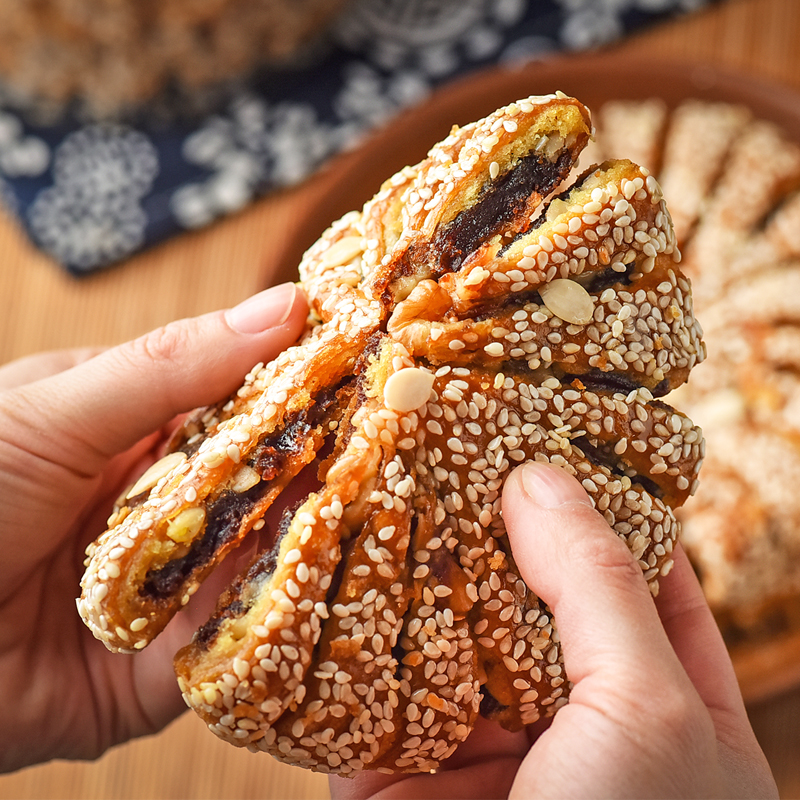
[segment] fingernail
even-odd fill
[[[240,333],[251,334],[259,333],[270,328],[279,327],[287,320],[292,310],[297,292],[297,286],[293,283],[285,283],[263,291],[248,298],[224,313],[229,326]]]
[[[591,506],[592,503],[582,486],[575,479],[562,469],[553,465],[537,462],[529,462],[520,467],[522,488],[525,493],[539,505],[546,508],[555,508],[567,503],[578,502]]]

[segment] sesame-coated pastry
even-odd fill
[[[796,627],[800,589],[800,538],[797,531],[800,518],[800,455],[797,413],[800,396],[800,306],[800,264],[794,260],[746,276],[731,285],[723,295],[705,307],[704,324],[713,356],[693,378],[691,389],[683,398],[704,421],[710,446],[702,490],[693,500],[685,521],[686,543],[702,580],[706,596],[731,644],[745,633],[759,634],[762,643],[785,631],[790,621]]]
[[[664,144],[653,160],[674,221],[675,236],[684,254],[683,270],[692,279],[694,304],[702,318],[710,356],[675,399],[702,426],[708,446],[701,491],[680,511],[683,541],[748,692],[759,697],[767,685],[778,686],[797,661],[796,648],[788,645],[800,635],[800,432],[797,425],[800,396],[800,152],[796,136],[745,106],[688,98],[669,111],[651,139]],[[609,130],[636,115],[641,101],[609,102],[614,114],[602,107],[595,146],[601,159],[613,155],[613,146],[626,132]]]
[[[348,775],[363,769],[431,771],[467,737],[479,712],[512,730],[552,713],[567,701],[569,686],[551,613],[519,578],[500,513],[502,483],[514,466],[532,458],[558,464],[579,477],[600,511],[634,552],[654,593],[669,570],[677,529],[673,511],[693,492],[702,455],[702,434],[687,418],[656,398],[684,382],[705,351],[659,186],[646,170],[622,160],[588,170],[567,190],[564,182],[591,133],[590,116],[582,104],[561,94],[522,100],[453,132],[420,163],[390,178],[371,201],[334,224],[306,254],[299,271],[313,311],[302,341],[271,363],[254,368],[235,397],[193,415],[172,441],[171,452],[130,490],[110,519],[110,529],[91,547],[79,610],[88,626],[111,650],[134,651],[148,645],[216,564],[262,517],[276,496],[328,444],[319,467],[320,487],[283,516],[275,541],[224,593],[213,616],[175,659],[183,696],[218,736],[311,769]]]

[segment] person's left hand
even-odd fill
[[[5,707],[0,728],[0,773],[52,758],[93,758],[121,741],[159,730],[184,708],[172,668],[172,656],[205,618],[193,602],[151,647],[135,657],[110,653],[84,628],[75,607],[86,546],[103,531],[115,498],[157,457],[167,427],[179,413],[222,399],[239,386],[245,374],[259,361],[269,361],[297,339],[306,317],[307,304],[294,285],[287,284],[259,293],[235,308],[173,323],[131,342],[102,352],[87,350],[52,353],[25,358],[0,368],[0,674]]]

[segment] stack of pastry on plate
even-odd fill
[[[689,99],[671,110],[658,100],[610,102],[598,111],[598,138],[584,163],[623,153],[650,168],[662,184],[683,255],[683,268],[692,281],[696,312],[704,328],[709,357],[694,373],[678,402],[704,430],[708,448],[699,491],[685,509],[683,540],[730,646],[735,649],[789,639],[800,630],[800,237],[800,149],[780,128],[740,106]]]
[[[288,57],[322,29],[345,4],[343,0],[3,0],[0,30],[0,88],[23,99],[60,105],[76,99],[96,113],[109,114],[147,101],[166,89],[194,91],[240,77],[260,65]]]

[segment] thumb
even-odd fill
[[[677,660],[662,627],[641,569],[625,543],[611,529],[576,479],[557,466],[532,461],[517,469],[508,479],[503,497],[503,512],[514,557],[524,579],[551,609],[557,621],[569,677],[573,684],[595,671],[620,662],[633,665]]]
[[[549,464],[527,463],[508,478],[503,496],[503,513],[516,563],[527,584],[550,606],[563,648],[565,670],[573,686],[569,703],[561,709],[521,766],[512,796],[523,796],[537,772],[546,766],[553,779],[542,796],[645,796],[656,788],[666,796],[682,796],[683,773],[678,774],[668,765],[681,763],[703,793],[719,779],[715,736],[711,719],[669,643],[640,567],[628,548],[595,509],[580,484],[566,472]],[[626,753],[625,770],[620,770],[620,753]]]
[[[16,415],[26,436],[25,446],[88,475],[102,469],[106,460],[164,425],[177,414],[220,400],[239,386],[245,374],[259,361],[270,361],[298,338],[307,315],[306,299],[294,284],[288,283],[258,293],[234,308],[174,322],[107,351],[81,364],[49,378],[29,384],[12,393],[7,411]]]

